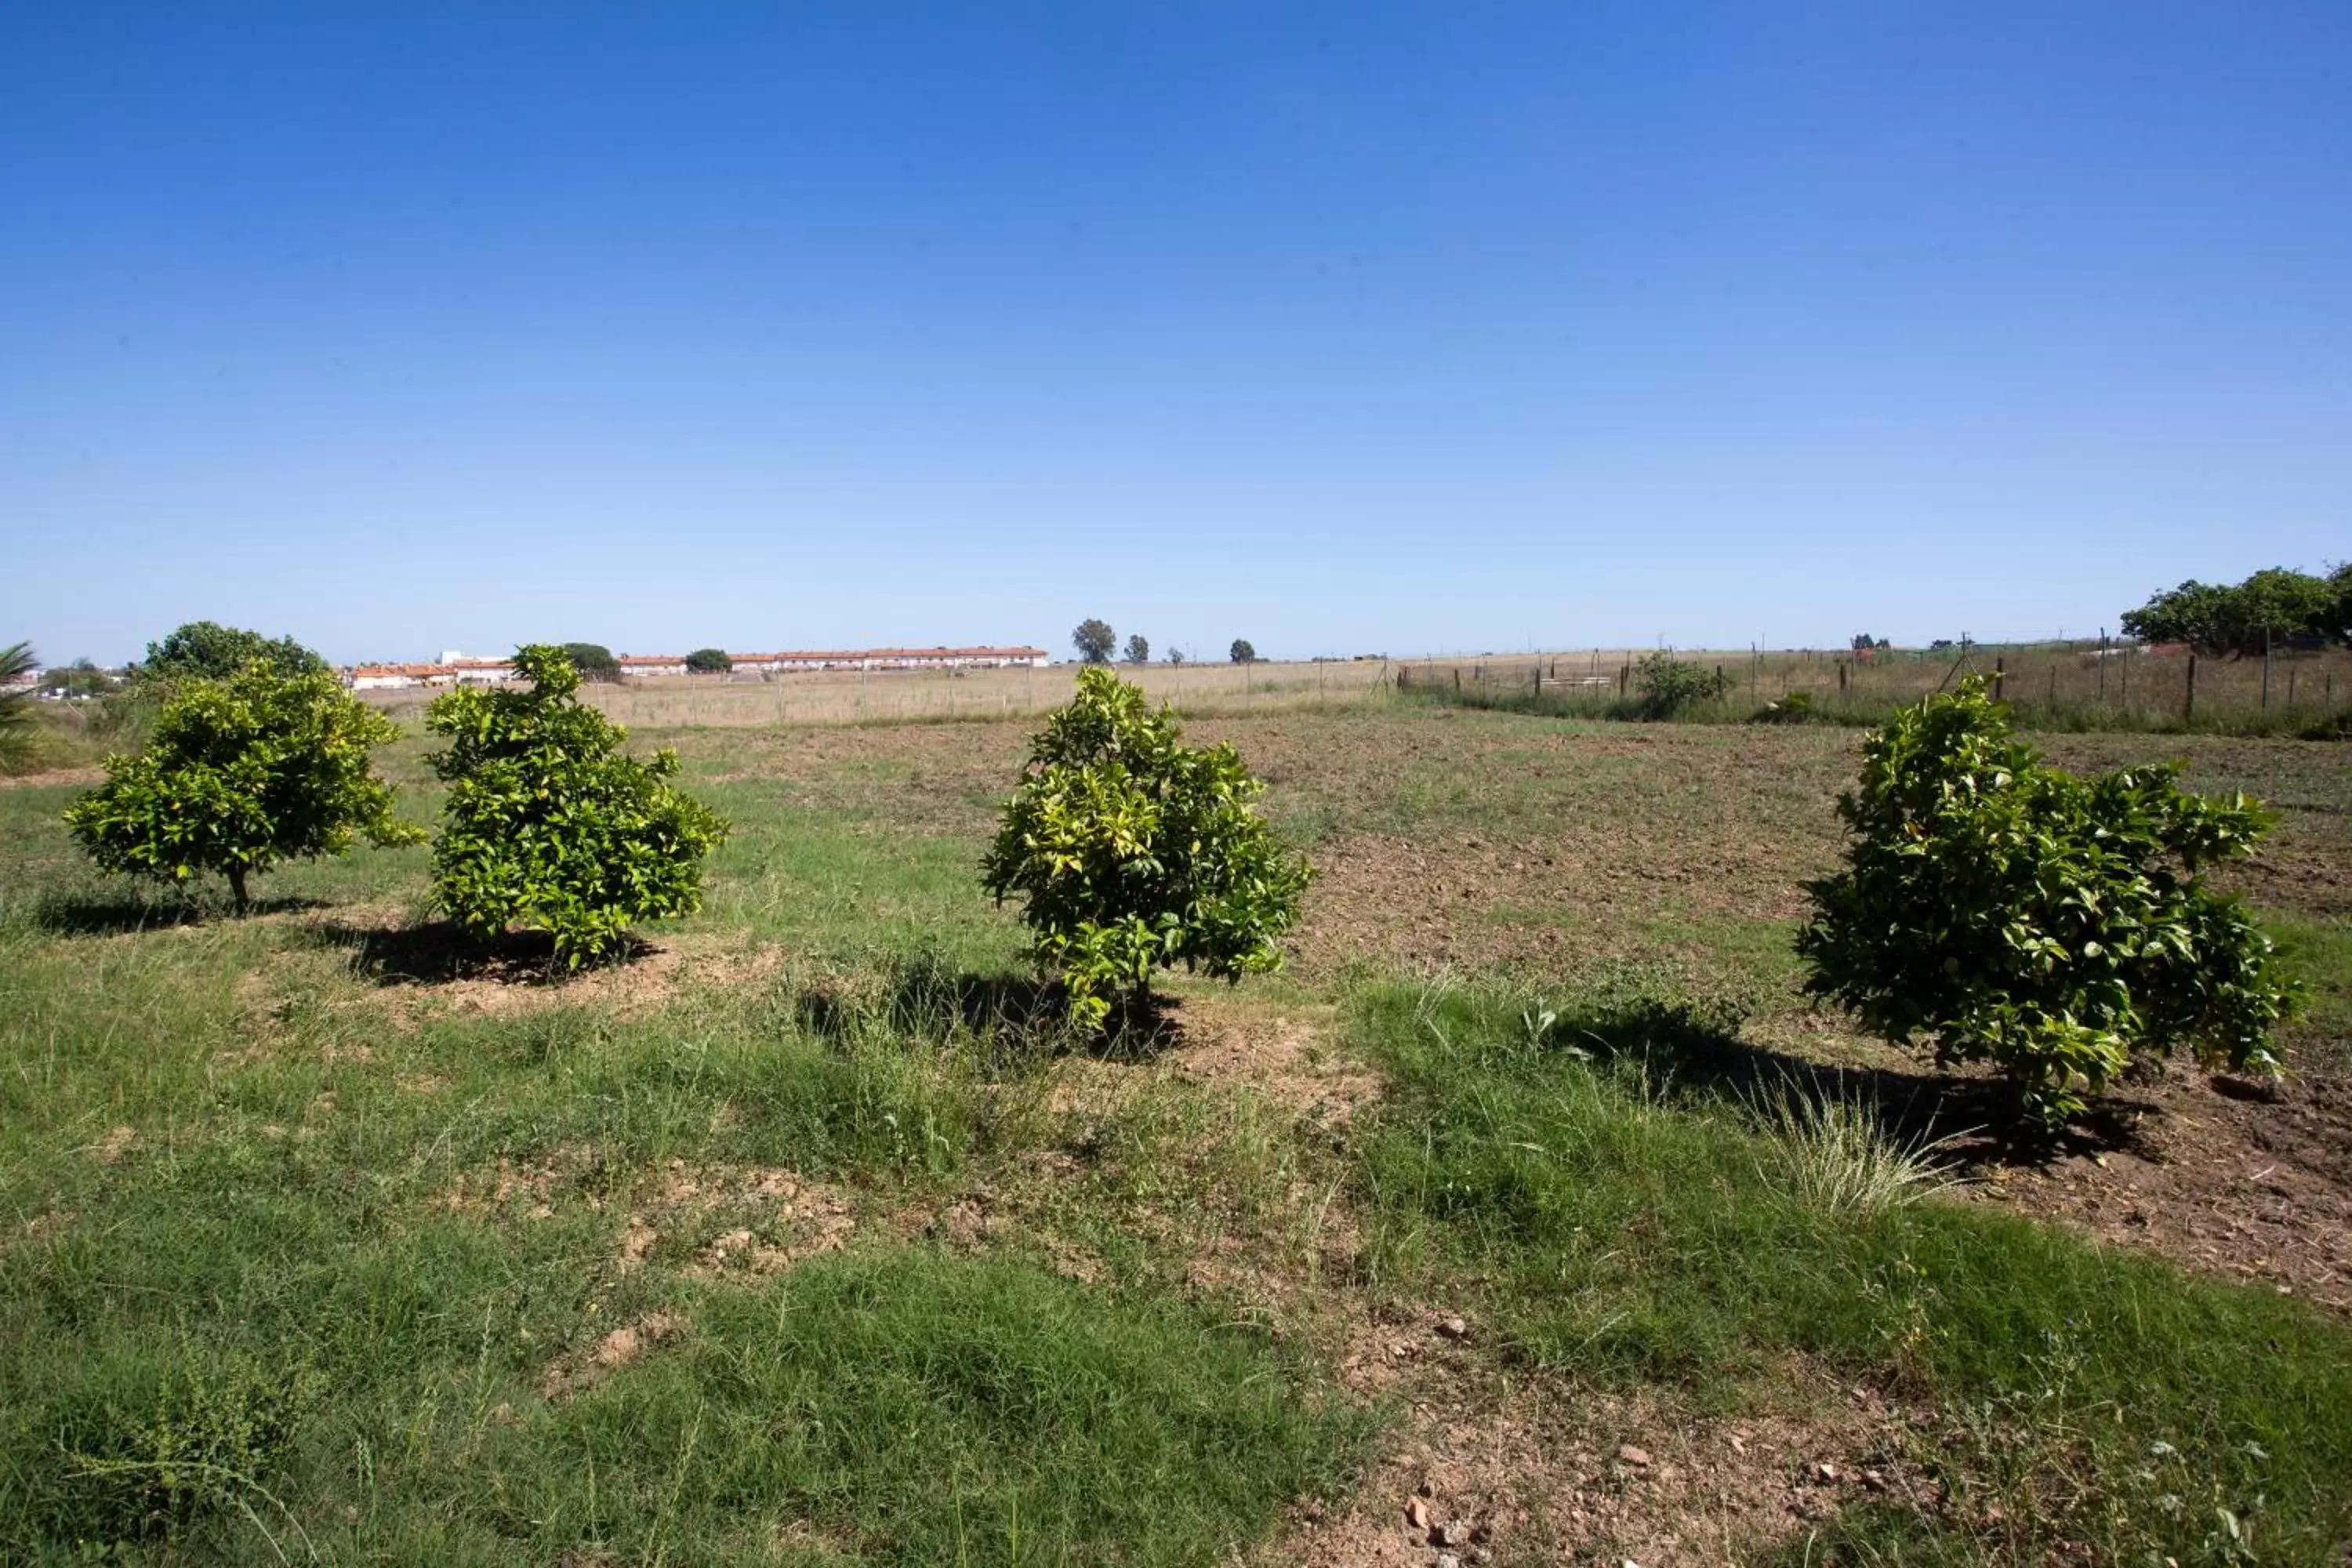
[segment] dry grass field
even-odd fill
[[[588,687],[585,695],[614,721],[630,725],[745,726],[984,721],[1034,716],[1069,700],[1078,666],[1065,664],[1040,668],[982,669],[951,672],[836,671],[780,675],[769,679],[678,677]],[[1386,690],[1387,666],[1376,661],[1118,666],[1119,672],[1159,698],[1192,711],[1231,709],[1245,711],[1366,700]],[[414,717],[430,699],[425,692],[392,690],[362,694],[398,716]]]
[[[1988,1086],[1857,1036],[1801,998],[1788,938],[1839,843],[1831,807],[1860,743],[1845,728],[1605,724],[1406,702],[1362,690],[1375,666],[1151,672],[1269,780],[1268,812],[1319,868],[1286,973],[1233,991],[1172,977],[1160,1034],[1104,1051],[1024,1028],[1017,927],[975,889],[976,857],[1063,668],[935,683],[814,683],[605,693],[640,746],[677,745],[691,788],[736,821],[698,917],[656,930],[633,963],[551,984],[516,951],[473,954],[434,922],[416,849],[283,871],[254,919],[143,902],[88,876],[55,823],[68,781],[0,795],[0,1555],[11,1561],[1200,1563],[2342,1562],[2352,1515],[2352,770],[2328,743],[2195,735],[2044,737],[2070,765],[2178,756],[2195,787],[2252,789],[2282,813],[2269,852],[2237,879],[2314,993],[2274,1089],[2172,1071],[2120,1091],[2062,1139],[2021,1145],[1990,1132]],[[1822,1197],[1827,1127],[1863,1126],[1875,1149],[1941,1137],[1939,1190]],[[415,738],[393,760],[415,815],[433,808]],[[1776,1121],[1772,1096],[1853,1120]]]

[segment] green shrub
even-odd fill
[[[2245,796],[2201,797],[2180,791],[2172,766],[2139,767],[2084,779],[2042,763],[2032,747],[2013,739],[2008,711],[1972,677],[1957,692],[1902,709],[1865,742],[1861,786],[1842,795],[1838,811],[1853,834],[1844,871],[1808,885],[1814,914],[1797,940],[1812,994],[1838,1001],[1890,1042],[1931,1037],[1939,1060],[1990,1060],[2017,1081],[2027,1110],[2045,1121],[2063,1119],[2133,1062],[2134,1055],[2189,1044],[2208,1065],[2274,1071],[2267,1034],[2291,1001],[2265,938],[2240,905],[2207,889],[2198,874],[2205,865],[2246,851],[2269,821]]]
[[[722,649],[715,647],[704,647],[687,654],[684,663],[688,673],[709,673],[722,674],[730,673],[734,668],[731,657]]]
[[[1812,722],[1823,716],[1816,710],[1811,693],[1804,691],[1791,691],[1768,703],[1752,716],[1751,722],[1765,723],[1798,724]]]
[[[392,721],[346,693],[332,672],[255,658],[226,679],[192,679],[178,683],[161,705],[151,738],[141,753],[107,758],[108,782],[69,807],[64,817],[77,840],[105,872],[133,874],[185,888],[201,872],[226,877],[240,914],[248,907],[247,878],[285,859],[343,854],[359,833],[382,846],[422,841],[423,830],[394,817],[392,788],[373,772],[367,753],[398,737]]]
[[[1310,868],[1282,847],[1252,804],[1263,789],[1230,746],[1186,747],[1166,707],[1152,711],[1140,689],[1102,668],[1081,670],[1076,695],[1035,738],[1027,769],[982,865],[983,884],[998,900],[1021,895],[1036,961],[1066,985],[1071,1014],[1079,1024],[1097,1027],[1108,1018],[1114,993],[1139,1001],[1155,969],[1177,963],[1229,981],[1281,966],[1280,937],[1295,922]]]
[[[666,783],[678,769],[675,752],[665,749],[645,763],[619,752],[626,732],[576,700],[581,677],[562,648],[536,644],[518,649],[513,665],[530,689],[457,689],[436,698],[427,711],[427,728],[451,743],[427,760],[450,787],[444,826],[435,847],[436,893],[458,924],[485,940],[518,924],[548,931],[567,967],[614,956],[632,922],[690,913],[700,906],[700,863],[729,832],[726,821]]]
[[[1653,720],[1671,718],[1699,703],[1718,700],[1731,689],[1732,679],[1722,671],[1675,658],[1672,653],[1662,650],[1644,656],[1635,666],[1633,680],[1641,698],[1640,716]]]

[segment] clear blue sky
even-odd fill
[[[194,616],[292,633],[340,660],[580,637],[630,651],[1030,639],[1060,650],[1083,616],[1216,654],[1236,635],[1276,655],[1638,643],[1822,645],[1864,628],[1906,640],[2092,629],[2161,584],[2352,555],[2352,5],[173,5],[21,0],[0,14],[0,635],[111,662]]]

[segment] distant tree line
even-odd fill
[[[1114,627],[1097,616],[1083,620],[1073,631],[1072,641],[1083,662],[1089,665],[1109,665],[1118,646]],[[1121,656],[1128,664],[1141,666],[1150,662],[1151,652],[1150,640],[1139,633],[1129,636]],[[1258,656],[1250,640],[1236,637],[1230,646],[1229,656],[1232,663],[1245,664],[1256,662]],[[1163,656],[1170,665],[1181,667],[1189,658],[1181,648],[1171,647]]]
[[[2156,594],[2141,607],[2123,614],[2120,624],[2126,635],[2148,642],[2184,643],[2203,653],[2238,657],[2261,654],[2269,647],[2352,642],[2352,564],[2345,564],[2322,576],[2282,566],[2263,570],[2234,584],[2207,584],[2193,579]]]

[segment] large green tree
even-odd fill
[[[1085,662],[1091,665],[1108,664],[1116,647],[1116,635],[1109,624],[1098,618],[1090,617],[1078,625],[1073,631],[1073,644]]]
[[[610,649],[603,645],[581,642],[561,644],[561,650],[583,680],[604,683],[616,682],[622,678],[619,664]]]
[[[573,967],[618,953],[632,923],[690,913],[700,906],[702,862],[730,831],[727,821],[670,784],[679,761],[667,748],[643,763],[622,752],[626,732],[577,700],[581,677],[562,647],[535,644],[518,649],[513,667],[528,689],[456,689],[436,698],[427,710],[426,727],[449,743],[427,760],[449,786],[443,827],[435,846],[436,894],[467,932],[485,940],[516,925],[550,931],[560,961]]]
[[[394,816],[392,788],[372,770],[369,752],[397,738],[397,728],[383,715],[352,697],[326,668],[291,669],[263,656],[221,679],[185,679],[174,683],[140,753],[107,758],[108,781],[67,810],[66,824],[101,868],[184,887],[205,872],[226,878],[240,915],[248,908],[248,878],[287,859],[343,854],[362,834],[381,846],[421,841],[424,830]]]
[[[2152,595],[2146,605],[2124,614],[2120,623],[2125,634],[2147,642],[2183,642],[2204,653],[2237,657],[2256,655],[2292,637],[2307,636],[2343,641],[2352,630],[2351,580],[2342,567],[2326,578],[2282,566],[2254,573],[2238,584],[2208,584],[2193,580]]]
[[[684,664],[689,673],[730,673],[733,668],[731,657],[725,650],[716,647],[703,647],[687,654]]]
[[[142,676],[158,679],[227,679],[257,659],[287,674],[323,671],[330,668],[320,656],[289,637],[270,640],[259,633],[205,620],[184,624],[158,641],[149,643],[139,670]]]

